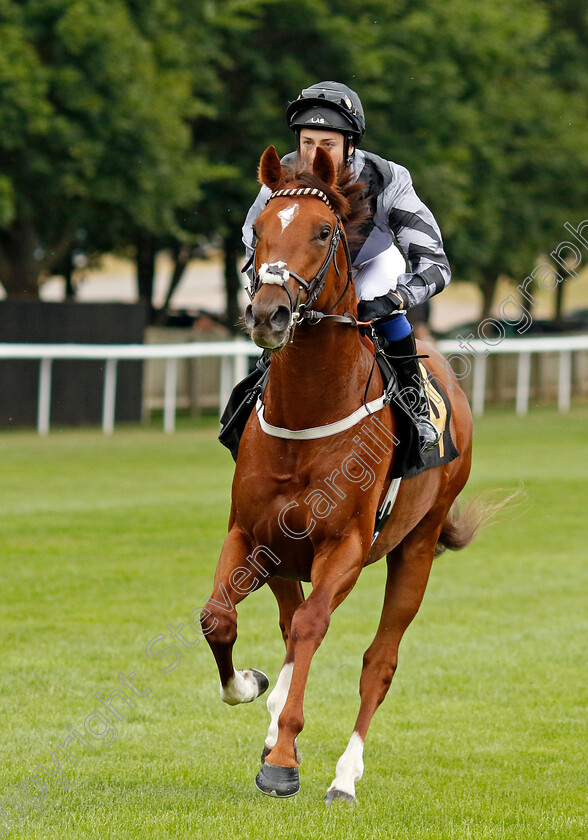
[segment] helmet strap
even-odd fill
[[[353,146],[353,150],[350,154],[350,147],[352,144],[352,136],[349,134],[344,134],[344,158],[345,166],[349,166],[353,163],[355,152],[355,146]]]

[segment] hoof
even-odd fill
[[[267,755],[271,752],[271,748],[264,744],[264,747],[261,756],[261,764],[264,765]],[[295,758],[299,766],[302,761],[302,757],[296,741],[294,744]]]
[[[257,697],[258,697],[265,693],[269,686],[269,681],[268,677],[264,673],[259,670],[255,669],[248,669],[249,673],[251,673],[255,679],[258,685],[258,692]]]
[[[255,780],[255,784],[258,790],[267,795],[283,798],[294,796],[300,790],[299,775],[299,771],[297,767],[284,767],[265,762],[258,774]]]
[[[235,671],[232,677],[229,678],[224,686],[221,682],[220,691],[221,700],[229,705],[233,706],[243,703],[251,703],[267,690],[269,683],[267,676],[262,672],[256,669],[248,669],[241,671]]]
[[[325,796],[325,804],[328,806],[332,805],[335,801],[342,801],[346,802],[350,804],[355,804],[356,800],[354,796],[346,792],[335,789],[330,789]]]

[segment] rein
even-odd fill
[[[253,266],[254,272],[250,287],[247,291],[251,301],[264,283],[282,286],[288,296],[290,307],[290,341],[292,341],[296,326],[303,321],[312,324],[317,324],[326,319],[357,327],[358,323],[355,317],[347,313],[343,315],[331,314],[345,295],[352,281],[351,258],[347,238],[340,217],[334,210],[326,194],[317,188],[303,187],[275,190],[268,198],[266,204],[273,199],[281,197],[306,196],[316,198],[324,202],[336,218],[336,225],[332,232],[327,254],[320,268],[311,280],[307,280],[289,269],[285,262],[264,263],[256,270],[256,248],[241,271],[245,272]],[[327,313],[323,313],[312,308],[322,293],[331,264],[334,263],[337,274],[341,274],[337,264],[336,253],[340,243],[343,244],[347,266],[347,282],[339,298]],[[298,295],[295,300],[287,284],[289,277],[294,278],[299,285]],[[304,290],[307,296],[306,301],[301,304],[301,295]]]

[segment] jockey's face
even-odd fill
[[[329,153],[337,171],[341,170],[344,166],[344,135],[336,131],[330,131],[310,129],[303,128],[300,133],[300,153],[303,160],[307,165],[312,165],[316,150],[319,146]],[[353,146],[350,146],[349,155],[353,150]]]

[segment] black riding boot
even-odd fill
[[[419,436],[419,443],[421,452],[425,452],[437,445],[440,439],[440,433],[429,418],[429,405],[425,392],[418,362],[414,335],[412,331],[408,336],[393,342],[378,334],[384,354],[391,364],[398,378],[403,404],[408,410],[416,425]]]

